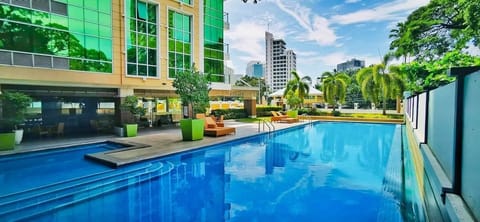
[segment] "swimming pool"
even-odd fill
[[[105,169],[60,183],[35,190],[22,196],[11,195],[7,202],[0,196],[0,221],[6,221],[22,219],[40,221],[90,221],[95,220],[118,221],[270,221],[385,221],[403,221],[400,210],[401,200],[398,190],[401,185],[401,173],[397,172],[401,161],[400,127],[395,125],[343,123],[318,123],[276,132],[272,134],[264,134],[232,142],[174,155],[113,170],[85,160],[84,164],[96,169],[101,168]]]

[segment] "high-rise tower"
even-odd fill
[[[285,41],[282,39],[274,39],[272,34],[268,32],[265,33],[266,47],[266,54],[265,75],[265,79],[270,91],[274,92],[275,91],[285,88],[288,82],[291,78],[291,72],[296,70],[296,54],[291,50],[287,50]]]

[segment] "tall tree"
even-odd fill
[[[390,32],[393,39],[390,46],[398,55],[413,55],[420,60],[432,60],[442,56],[447,52],[456,49],[461,49],[466,47],[472,42],[477,48],[480,44],[480,1],[462,0],[431,0],[428,5],[419,8],[410,14],[404,23]]]
[[[343,73],[329,72],[324,72],[321,77],[322,81],[322,90],[324,95],[324,99],[330,104],[333,104],[333,111],[335,111],[337,103],[344,103],[346,95],[346,91],[347,87],[350,82],[350,78],[347,74]]]
[[[400,75],[400,70],[398,66],[388,65],[388,62],[392,59],[392,54],[385,55],[381,64],[377,64],[369,67],[364,68],[358,71],[357,76],[357,82],[360,84],[362,93],[365,99],[377,104],[382,100],[382,105],[383,115],[386,115],[386,109],[387,99],[394,99],[401,95],[405,89],[405,84],[403,80]]]
[[[301,103],[299,104],[303,104],[305,96],[307,96],[309,92],[309,86],[307,82],[303,81],[302,80],[296,71],[292,71],[292,74],[291,72],[293,78],[288,82],[286,88],[284,92],[284,96],[288,101],[289,97],[291,97],[295,96],[299,98]]]

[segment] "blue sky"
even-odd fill
[[[248,61],[254,60],[265,61],[265,39],[264,34],[267,29],[277,38],[281,38],[285,40],[289,49],[293,49],[297,55],[297,70],[301,76],[308,75],[315,78],[325,71],[332,71],[338,63],[354,58],[365,60],[366,65],[379,63],[381,56],[388,51],[390,40],[388,36],[390,31],[399,22],[405,20],[409,13],[421,6],[428,4],[429,0],[397,0],[391,1],[369,0],[303,0],[299,1],[287,0],[262,0],[258,4],[248,3],[244,3],[240,0],[226,0],[225,5],[225,11],[229,13],[230,29],[225,31],[225,42],[230,45],[230,60],[225,63],[234,69],[236,74],[244,74]]]

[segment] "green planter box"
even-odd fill
[[[286,114],[291,118],[297,118],[298,114],[298,110],[288,110],[287,112],[286,110]]]
[[[13,132],[11,133],[0,133],[0,151],[7,150],[13,150],[15,146],[15,133]]]
[[[125,124],[125,131],[124,133],[126,137],[133,137],[137,136],[138,124]]]
[[[181,120],[180,121],[180,126],[181,128],[183,141],[188,141],[199,140],[203,139],[204,135],[204,120],[202,119],[183,119]]]

